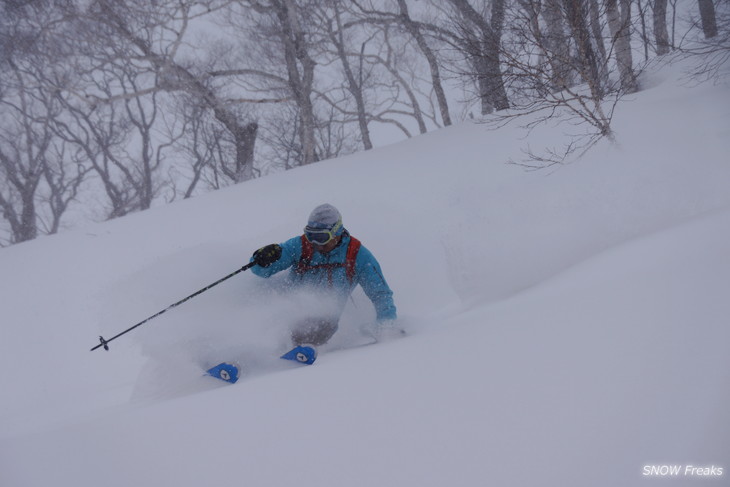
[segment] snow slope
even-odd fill
[[[525,132],[513,125],[492,132],[479,123],[453,127],[384,148],[257,180],[219,192],[84,229],[0,250],[0,486],[258,485],[383,486],[502,485],[723,485],[730,474],[730,301],[730,161],[730,89],[725,85],[688,88],[677,81],[676,68],[654,71],[644,82],[654,87],[620,104],[614,123],[620,146],[601,144],[578,163],[552,171],[527,172],[504,161],[519,158]],[[367,300],[359,291],[343,317],[341,330],[313,367],[293,368],[277,362],[286,324],[312,305],[307,296],[280,297],[267,282],[245,272],[112,343],[110,352],[89,352],[100,334],[108,337],[240,267],[257,247],[298,234],[312,206],[327,201],[342,210],[346,227],[379,257],[409,337],[364,348],[355,329],[375,316]],[[245,360],[251,373],[234,387],[201,375],[202,367],[230,357]],[[646,478],[644,465],[722,466],[722,477]],[[538,128],[528,137],[531,148],[558,145],[564,126]]]

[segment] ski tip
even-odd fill
[[[310,365],[314,363],[317,357],[316,349],[312,346],[306,345],[301,345],[292,349],[292,350],[281,356],[282,359],[289,360],[303,364]]]
[[[207,374],[212,376],[218,379],[231,383],[236,383],[239,378],[240,373],[240,369],[236,364],[226,363],[224,362],[213,367],[207,370]]]

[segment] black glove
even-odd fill
[[[253,257],[254,262],[258,265],[262,267],[268,267],[275,262],[280,258],[282,253],[282,249],[280,245],[276,244],[271,244],[261,248],[254,252]]]

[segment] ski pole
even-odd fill
[[[104,336],[99,336],[100,343],[91,349],[91,352],[101,347],[108,351],[109,349],[108,343],[135,329],[149,321],[155,318],[202,293],[210,289],[228,279],[254,266],[256,262],[252,262],[200,290],[175,303],[142,321],[107,340],[102,337]]]

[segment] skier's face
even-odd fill
[[[343,236],[339,235],[328,242],[324,245],[319,245],[313,242],[312,243],[314,250],[320,253],[327,253],[334,249],[339,243],[342,237]]]

